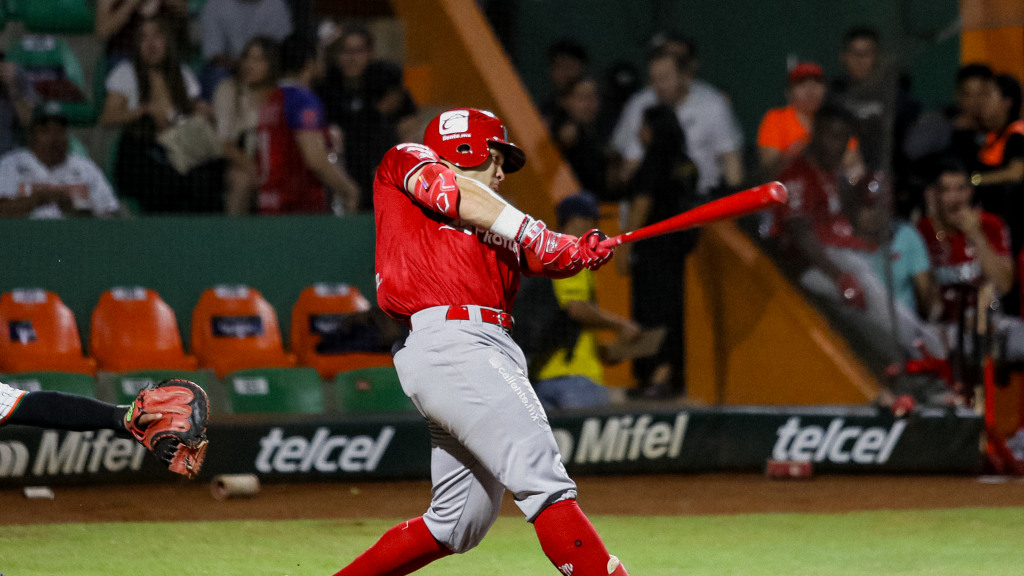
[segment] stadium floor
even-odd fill
[[[578,478],[581,506],[591,515],[695,515],[786,512],[825,513],[865,510],[1020,506],[1024,499],[1024,480],[970,476],[857,476],[823,475],[804,480],[770,480],[759,474],[658,475]],[[3,524],[86,522],[347,518],[408,518],[422,513],[430,495],[429,483],[421,481],[265,484],[255,497],[213,500],[208,482],[177,483],[110,486],[54,486],[55,499],[28,499],[19,488],[0,489],[0,507]],[[506,493],[502,515],[519,515],[510,496]]]

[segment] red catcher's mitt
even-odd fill
[[[206,435],[209,410],[208,396],[201,387],[191,381],[180,379],[163,380],[154,386],[142,390],[129,408],[125,418],[125,427],[137,440],[169,466],[171,471],[192,479],[198,474],[204,458],[208,442]],[[138,421],[142,415],[162,413],[161,419],[141,427]]]

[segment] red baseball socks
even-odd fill
[[[558,502],[547,507],[534,521],[534,526],[543,551],[557,568],[566,576],[629,576],[617,558],[609,554],[597,532],[579,507],[575,498]]]
[[[340,571],[334,576],[405,576],[436,560],[453,553],[437,542],[427,528],[421,516],[393,527],[386,532],[373,546]]]

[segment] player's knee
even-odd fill
[[[497,519],[500,506],[500,504],[487,509],[479,509],[474,513],[467,511],[454,522],[437,522],[437,518],[432,522],[428,514],[425,518],[435,538],[453,552],[457,554],[465,553],[479,545]]]

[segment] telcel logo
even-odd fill
[[[777,460],[787,460],[821,462],[826,461],[841,464],[852,462],[859,464],[882,464],[887,462],[900,437],[906,426],[906,420],[896,420],[888,431],[881,427],[873,427],[845,426],[844,418],[834,418],[826,428],[814,425],[800,426],[800,417],[792,417],[778,429],[778,437],[772,452],[772,457]]]
[[[395,433],[394,427],[384,426],[376,439],[367,435],[349,437],[342,435],[332,436],[328,428],[322,427],[317,429],[311,440],[299,435],[284,437],[282,428],[273,427],[268,435],[260,439],[260,450],[255,463],[257,470],[263,473],[277,472],[284,473],[309,472],[314,469],[320,473],[374,471],[379,463]]]

